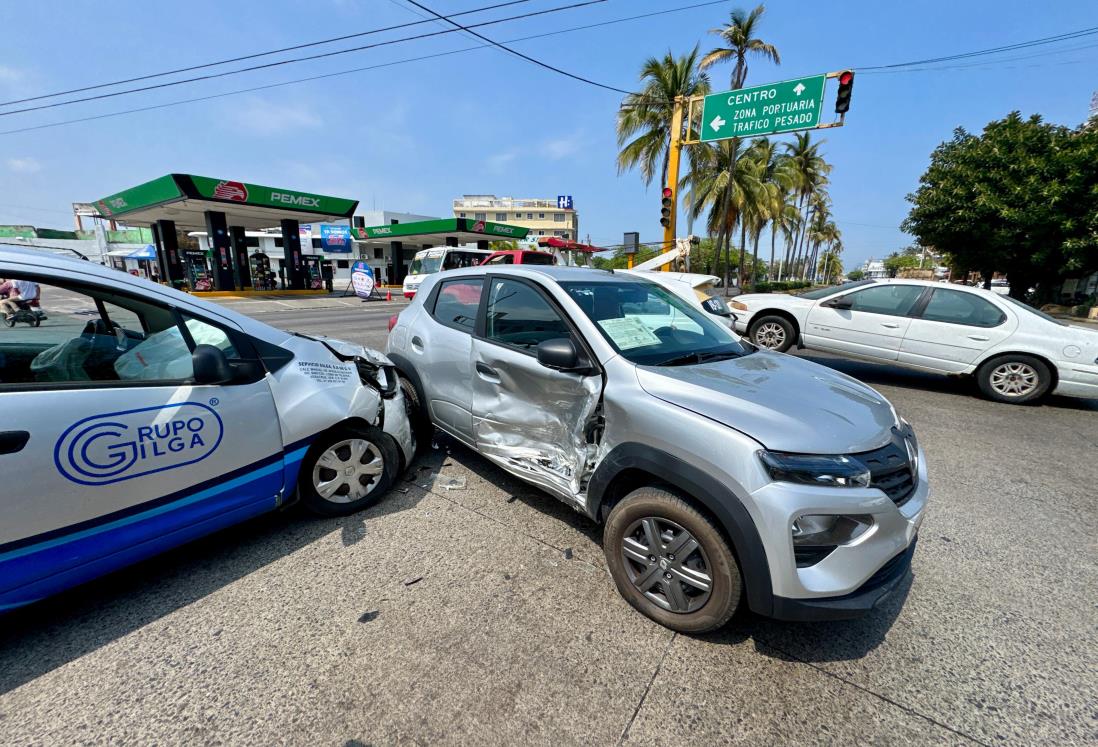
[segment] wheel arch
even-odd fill
[[[588,484],[587,501],[589,516],[603,523],[612,507],[634,489],[648,485],[670,487],[713,522],[728,542],[739,564],[749,608],[759,614],[769,616],[773,607],[773,590],[768,563],[762,541],[754,522],[743,503],[733,491],[712,476],[675,456],[643,444],[628,443],[615,446],[598,465]]]

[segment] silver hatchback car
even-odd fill
[[[436,426],[509,472],[547,491],[597,522],[605,522],[603,543],[611,575],[624,598],[639,611],[673,630],[697,633],[723,626],[742,604],[765,616],[794,620],[850,618],[870,610],[906,580],[929,493],[925,458],[912,430],[879,393],[852,378],[796,357],[757,349],[674,294],[637,275],[555,266],[460,269],[430,277],[392,327],[387,345],[421,430]]]

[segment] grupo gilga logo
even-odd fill
[[[73,482],[85,485],[105,485],[194,464],[206,458],[216,450],[222,440],[224,429],[220,416],[209,406],[194,402],[179,403],[97,415],[82,419],[68,428],[57,441],[54,451],[55,464],[60,473]]]

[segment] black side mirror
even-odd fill
[[[823,306],[840,310],[850,310],[853,306],[853,302],[847,298],[843,297],[839,297],[825,302],[822,304]]]
[[[572,340],[568,338],[557,338],[539,342],[537,349],[537,359],[540,364],[554,370],[567,371],[574,371],[580,367],[580,357],[576,347]]]
[[[205,385],[216,385],[230,382],[234,377],[234,372],[225,354],[220,348],[210,345],[197,345],[192,354],[193,375],[195,383]]]

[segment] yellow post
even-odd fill
[[[666,187],[671,190],[671,211],[668,225],[664,227],[663,244],[660,251],[669,251],[673,248],[676,236],[677,208],[678,204],[677,195],[679,176],[681,151],[683,146],[682,139],[682,130],[684,111],[684,97],[676,97],[673,109],[671,125],[671,140],[669,146],[668,170]]]

